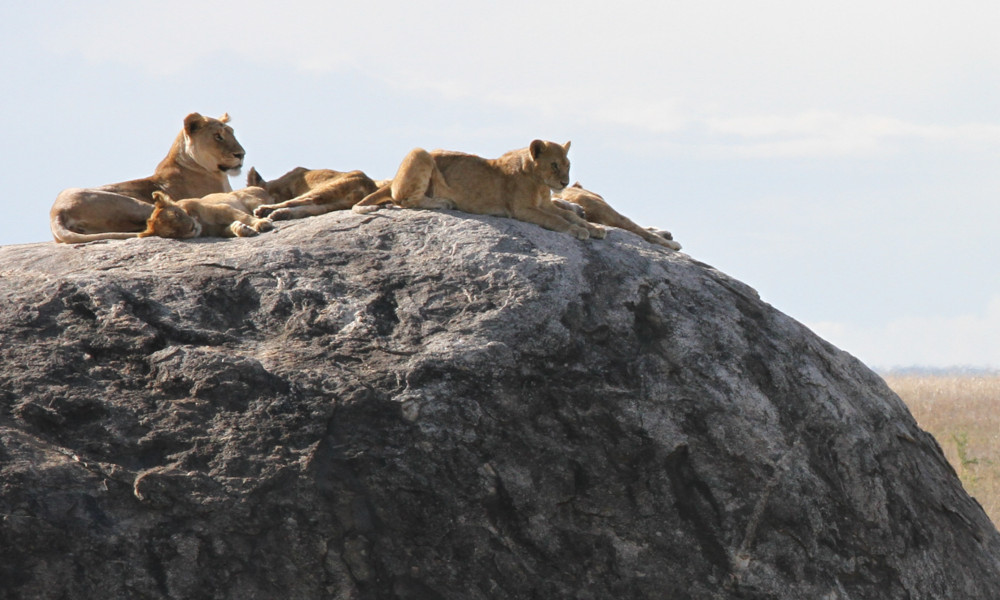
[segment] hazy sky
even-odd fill
[[[0,7],[0,120],[6,185],[0,196],[0,244],[49,241],[48,210],[61,188],[104,184],[149,175],[167,151],[187,112],[230,115],[248,162],[269,178],[295,167],[362,169],[375,178],[391,177],[404,153],[415,146],[455,149],[492,157],[538,138],[572,142],[572,175],[638,222],[670,229],[689,254],[755,287],[764,299],[874,367],[963,365],[1000,368],[1000,42],[1000,2],[844,0],[819,4],[799,1],[646,1],[365,2],[347,3],[293,1],[41,2]]]

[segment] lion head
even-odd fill
[[[228,112],[218,119],[205,117],[198,113],[191,113],[185,118],[183,131],[185,152],[200,166],[210,172],[220,172],[232,176],[239,175],[246,152],[236,139],[232,128],[227,125],[230,119]]]
[[[185,239],[199,236],[202,229],[201,223],[193,218],[163,192],[154,191],[153,196],[155,203],[154,209],[147,222],[147,229],[140,233],[138,237],[160,236],[158,237]]]
[[[553,190],[559,191],[567,187],[570,181],[569,176],[570,162],[567,156],[570,145],[570,141],[562,145],[537,139],[532,141],[528,149],[532,164],[532,170],[536,178]]]

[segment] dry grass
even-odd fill
[[[995,524],[1000,524],[1000,376],[907,376],[886,376],[885,380],[908,406],[921,427],[935,437],[958,474],[967,492],[978,500]]]

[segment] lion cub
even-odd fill
[[[276,203],[259,206],[253,213],[258,217],[268,217],[274,220],[293,219],[318,215],[337,210],[346,210],[377,189],[376,183],[361,171],[342,172],[326,169],[307,169],[303,167],[297,167],[279,178],[271,181],[266,181],[252,167],[248,174],[247,185],[266,189]]]
[[[578,182],[556,193],[553,202],[557,204],[565,203],[564,208],[571,209],[575,206],[582,210],[584,218],[588,221],[627,230],[638,235],[648,242],[669,248],[673,250],[681,250],[681,245],[674,241],[670,232],[661,230],[643,228],[615,210],[600,195],[585,189]]]
[[[567,157],[570,142],[563,145],[535,139],[527,148],[511,151],[495,159],[485,159],[475,155],[439,150],[431,152],[418,148],[407,154],[390,184],[369,195],[351,208],[354,212],[367,213],[390,201],[404,208],[448,208],[478,214],[508,217],[536,224],[551,230],[569,233],[580,239],[605,237],[605,231],[582,218],[572,211],[551,203],[551,190],[563,190],[568,185],[570,163]]]
[[[147,222],[147,228],[138,237],[158,236],[168,238],[221,237],[251,237],[274,228],[271,220],[254,217],[251,213],[257,207],[273,201],[263,188],[252,187],[225,193],[210,194],[202,198],[193,198],[175,201],[159,190],[152,193],[155,203],[153,211]]]

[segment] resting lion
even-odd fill
[[[578,182],[556,193],[553,202],[557,204],[563,202],[567,204],[564,208],[572,209],[574,205],[582,210],[584,218],[591,222],[627,230],[638,235],[648,242],[666,247],[678,251],[682,246],[674,241],[670,232],[651,228],[643,228],[615,210],[599,195],[583,188]]]
[[[361,214],[378,209],[378,205],[392,201],[403,208],[450,208],[472,213],[508,217],[536,224],[551,230],[569,233],[580,239],[605,237],[605,230],[589,223],[574,212],[551,203],[551,190],[561,190],[568,185],[570,163],[566,155],[571,143],[562,145],[535,139],[528,148],[508,152],[496,159],[485,159],[475,155],[437,150],[431,152],[418,148],[411,151],[404,159],[390,185],[384,186],[355,205],[352,210]]]
[[[254,213],[259,217],[269,217],[274,220],[294,219],[318,215],[337,210],[346,210],[377,189],[376,183],[361,171],[340,172],[327,169],[312,170],[301,167],[297,167],[279,178],[271,181],[265,181],[252,166],[247,176],[247,185],[265,188],[277,203],[259,206]]]
[[[152,194],[155,204],[144,231],[138,233],[137,237],[157,236],[166,238],[221,237],[251,237],[274,228],[271,220],[254,217],[252,212],[255,208],[274,201],[263,188],[249,187],[240,190],[211,194],[201,198],[192,198],[174,201],[163,192],[156,191]]]
[[[160,191],[178,198],[201,197],[211,193],[232,191],[228,176],[239,174],[245,153],[236,139],[232,128],[226,124],[230,119],[227,113],[218,119],[204,117],[197,113],[191,113],[184,120],[183,127],[166,156],[150,177],[86,189],[73,188],[62,191],[57,197],[50,211],[50,226],[56,242],[79,243],[107,239],[135,238],[142,232],[153,209],[153,192]]]

